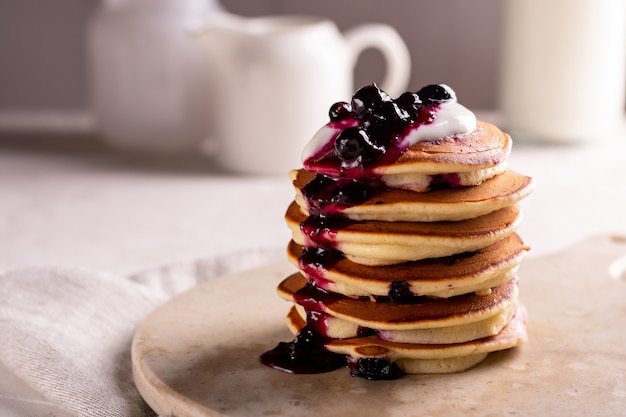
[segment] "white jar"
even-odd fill
[[[91,102],[99,134],[106,142],[120,149],[143,152],[176,153],[191,152],[210,134],[210,64],[188,32],[187,26],[190,21],[217,10],[219,6],[212,0],[103,0],[90,22],[87,39]]]
[[[592,142],[616,137],[623,127],[625,106],[626,18],[626,1],[620,0],[507,0],[505,10],[500,97],[505,126],[515,138],[558,143]]]

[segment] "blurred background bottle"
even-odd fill
[[[210,133],[209,108],[211,104],[210,79],[210,64],[188,33],[187,24],[200,16],[219,11],[220,7],[214,0],[103,0],[90,21],[87,41],[91,103],[99,135],[108,143],[122,150],[171,154],[192,152]]]
[[[616,132],[624,123],[624,98],[626,71],[626,2],[622,0],[507,0],[504,12],[504,23],[500,95],[503,114],[507,128],[516,138],[535,141],[565,143],[584,142],[602,139]]]
[[[504,10],[500,102],[507,130],[518,139],[543,142],[577,143],[601,140],[606,137],[616,137],[615,133],[623,127],[625,102],[626,22],[626,2],[621,0],[508,0]]]

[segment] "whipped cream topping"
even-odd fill
[[[468,133],[476,129],[476,117],[474,113],[456,101],[450,101],[440,104],[438,107],[435,120],[429,124],[421,124],[409,130],[403,139],[402,145],[409,147],[414,145],[419,142],[436,140],[455,135]]]
[[[400,146],[408,149],[410,147],[421,141],[432,141],[455,135],[468,133],[476,129],[476,117],[474,113],[456,101],[451,100],[440,104],[434,108],[435,118],[430,124],[415,124],[407,131],[401,139]],[[302,155],[303,163],[315,157],[331,146],[339,134],[346,128],[359,125],[356,119],[348,119],[340,122],[330,122],[320,128],[304,148]]]
[[[334,122],[330,122],[319,129],[313,137],[306,145],[302,154],[302,162],[304,163],[310,159],[321,153],[324,148],[328,147],[331,142],[335,140],[335,139],[344,128],[354,126],[359,123],[355,120],[351,120],[354,122],[349,124],[344,123],[340,125]]]

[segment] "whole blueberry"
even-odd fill
[[[361,116],[360,122],[359,126],[369,134],[373,136],[380,130],[378,129],[384,126],[385,120],[380,116],[375,115],[371,113],[366,113]]]
[[[374,83],[363,87],[353,94],[351,102],[351,106],[354,113],[357,118],[361,118],[364,114],[368,113],[377,114],[379,111],[382,103],[392,101],[392,99]]]
[[[351,127],[343,130],[337,137],[334,143],[335,153],[340,160],[349,163],[353,162],[363,156],[369,146],[369,138],[366,132],[362,129],[358,127]]]
[[[414,117],[409,114],[406,110],[402,109],[394,102],[383,102],[378,110],[377,114],[368,113],[363,115],[359,126],[368,133],[372,147],[379,148],[389,141],[392,136],[396,136],[402,132]]]
[[[341,187],[337,188],[335,193],[331,198],[331,202],[339,206],[353,206],[360,203],[368,198],[370,194],[370,188],[363,182],[356,180],[350,180],[342,183]]]
[[[380,115],[384,118],[391,120],[408,120],[410,117],[409,113],[403,108],[399,106],[396,102],[383,102],[381,108]]]
[[[389,129],[393,131],[397,132],[403,129],[406,124],[410,122],[411,116],[408,111],[400,107],[397,103],[393,102],[384,102],[381,106],[379,113],[380,117],[384,119]]]
[[[332,105],[329,110],[329,117],[331,121],[338,121],[343,120],[347,118],[352,114],[352,110],[350,104],[345,102],[337,102]]]
[[[338,261],[342,259],[342,253],[335,249],[332,249],[320,247],[305,247],[298,260],[305,265],[307,265],[318,268],[327,268],[333,265]]]
[[[288,347],[289,351],[289,355],[292,360],[296,360],[310,357],[323,350],[323,346],[322,337],[309,325],[307,325],[302,328]]]
[[[397,302],[408,299],[413,296],[413,293],[411,292],[410,285],[406,280],[402,280],[400,281],[393,281],[390,286],[388,294],[389,297],[392,302]]]
[[[417,92],[418,95],[421,99],[424,104],[439,104],[448,101],[456,101],[456,95],[454,91],[448,86],[444,84],[432,84],[424,87]]]
[[[395,102],[403,109],[409,111],[412,109],[414,110],[419,107],[422,103],[420,97],[417,93],[409,92],[405,92],[396,99],[395,98]]]

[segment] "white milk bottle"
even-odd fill
[[[590,142],[617,137],[624,120],[626,33],[626,1],[620,0],[507,0],[505,9],[500,92],[500,103],[506,128],[515,138],[558,143]]]
[[[198,46],[188,33],[188,24],[201,16],[218,12],[219,6],[215,0],[103,0],[90,22],[87,40],[92,107],[96,120],[98,132],[106,142],[117,148],[139,152],[172,154],[195,152],[202,142],[210,133],[212,99],[210,89],[210,64]]]

